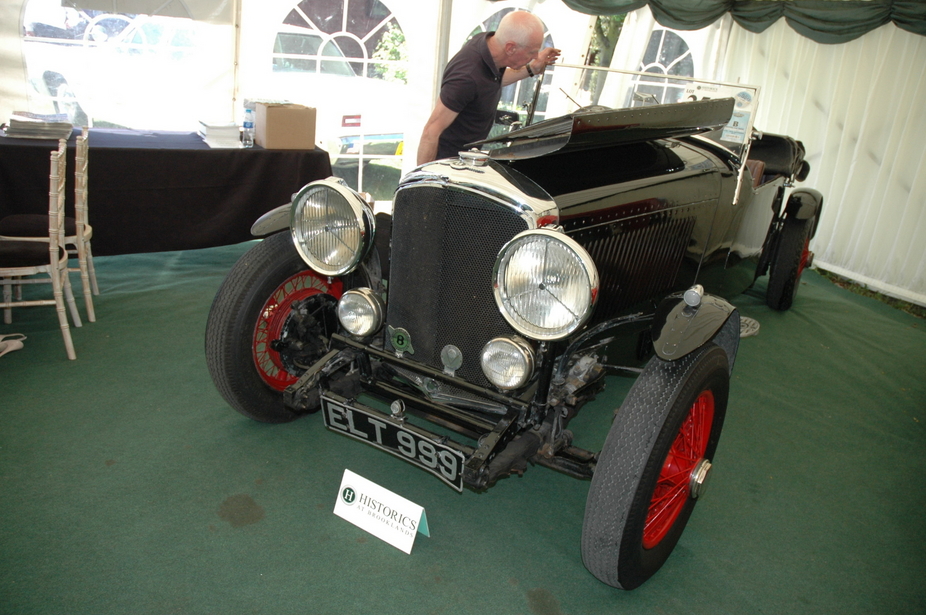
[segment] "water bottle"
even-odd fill
[[[245,107],[243,126],[242,141],[244,147],[249,148],[253,147],[254,143],[254,135],[255,131],[254,124],[254,110],[249,107]]]

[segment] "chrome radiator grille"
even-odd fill
[[[694,212],[701,205],[678,208],[672,211],[650,214],[575,233],[573,237],[587,249],[595,262],[601,277],[601,292],[594,322],[614,315],[654,297],[661,297],[693,282],[698,263],[695,259],[685,267],[687,250],[691,244],[697,217]]]
[[[414,352],[405,355],[410,359],[442,370],[441,351],[446,345],[455,345],[463,354],[463,364],[456,374],[474,384],[489,386],[480,368],[480,353],[486,342],[497,335],[514,333],[497,309],[492,292],[492,270],[500,248],[517,233],[527,229],[527,223],[514,211],[472,192],[428,185],[413,185],[399,190],[394,201],[392,235],[392,244],[387,313],[387,324],[392,327],[405,329],[409,334]]]

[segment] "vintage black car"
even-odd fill
[[[600,581],[624,589],[635,588],[655,573],[670,555],[707,483],[728,403],[729,382],[740,338],[740,316],[729,301],[768,272],[767,301],[772,308],[786,310],[793,301],[823,203],[814,189],[788,189],[808,171],[801,143],[788,137],[754,132],[755,88],[685,82],[674,104],[656,104],[631,73],[627,108],[588,107],[494,137],[453,158],[424,165],[405,176],[396,192],[391,214],[374,214],[370,203],[335,178],[307,184],[288,204],[257,221],[254,233],[268,236],[241,257],[220,288],[211,309],[206,334],[207,365],[218,390],[234,409],[257,421],[284,422],[320,410],[329,429],[374,446],[426,470],[455,490],[482,489],[535,463],[590,481],[581,545],[584,564]],[[604,387],[608,373],[637,378],[619,409],[600,452],[575,447],[569,421]]]

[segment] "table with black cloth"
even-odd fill
[[[324,150],[266,150],[259,147],[249,148],[210,149],[196,133],[174,133],[91,128],[89,137],[88,188],[89,219],[94,231],[92,242],[94,256],[204,248],[232,244],[251,239],[249,228],[261,214],[286,203],[305,184],[331,175],[330,159]],[[47,213],[48,201],[49,156],[57,141],[0,137],[0,217],[20,213]],[[68,211],[72,211],[75,131],[68,144]]]

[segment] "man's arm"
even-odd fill
[[[425,126],[421,137],[419,143],[417,154],[417,164],[420,165],[435,160],[437,157],[438,143],[440,136],[443,132],[457,117],[458,113],[447,108],[439,99]]]
[[[502,88],[529,76],[528,75],[526,68],[516,69],[506,68],[502,78]]]

